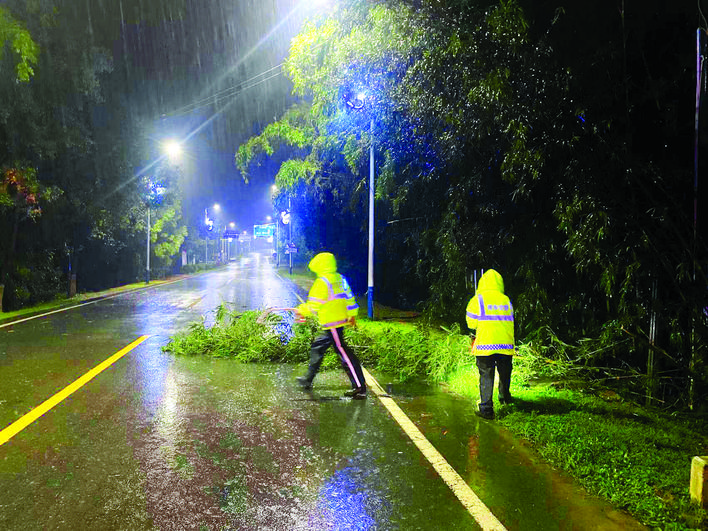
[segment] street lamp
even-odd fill
[[[288,225],[289,229],[289,233],[287,247],[287,251],[286,251],[289,256],[289,274],[292,275],[293,260],[292,255],[293,255],[292,242],[292,227],[291,204],[291,197],[288,197],[288,210],[281,212],[281,219],[284,225]]]
[[[276,271],[279,267],[280,262],[279,243],[279,231],[280,221],[281,221],[279,216],[277,216],[275,221],[276,225],[276,239],[275,243],[276,261]],[[271,187],[271,191],[274,195],[279,191],[278,185],[274,184]]]
[[[368,245],[368,277],[367,300],[367,312],[369,319],[374,320],[374,237],[375,235],[374,226],[374,136],[373,131],[374,127],[373,112],[370,122],[370,152],[369,193],[369,210]],[[364,108],[366,97],[365,93],[359,92],[353,100],[346,100],[346,104],[354,110],[360,110]]]
[[[163,150],[166,155],[172,163],[178,162],[181,158],[182,152],[182,148],[181,144],[177,141],[173,140],[169,140],[163,143]]]
[[[156,181],[148,180],[147,207],[146,247],[146,284],[150,283],[150,250],[151,228],[151,207],[152,203],[159,204],[166,189],[162,184]],[[182,147],[180,143],[174,140],[170,140],[162,143],[162,151],[172,164],[178,163],[181,158],[182,152]]]
[[[374,298],[374,210],[374,139],[373,132],[374,122],[372,117],[370,124],[370,168],[369,191],[369,233],[368,256],[368,278],[367,301],[368,317],[373,320],[374,318],[374,308],[373,304]]]
[[[147,207],[146,250],[146,284],[149,284],[150,280],[150,257],[151,223],[151,203],[159,204],[166,189],[158,182],[148,181]]]
[[[208,208],[205,208],[204,213],[205,211],[205,224],[207,232],[212,232],[214,228],[215,224],[213,219],[209,218],[208,212]],[[205,264],[208,263],[208,233],[205,236]],[[220,204],[215,203],[212,208],[215,212],[220,210]],[[219,231],[219,227],[217,223],[216,228],[217,232]]]
[[[232,232],[235,230],[236,224],[235,222],[230,222],[229,224],[229,228],[231,232],[229,232],[229,237],[228,237],[226,246],[227,250],[227,262],[231,263],[230,262],[231,246],[231,244],[233,240]]]

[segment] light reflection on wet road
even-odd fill
[[[228,360],[169,356],[160,350],[170,336],[201,317],[212,323],[215,309],[222,302],[237,310],[296,305],[295,289],[277,277],[265,257],[254,255],[228,268],[0,329],[0,428],[7,425],[140,335],[151,334],[148,340],[0,448],[0,529],[147,529],[400,530],[478,529],[470,516],[376,399],[357,401],[339,399],[348,383],[340,371],[319,375],[314,393],[303,393],[294,387],[294,376],[305,368],[286,365],[240,365]],[[509,529],[612,529],[614,516],[602,505],[583,511],[573,508],[576,501],[565,499],[555,504],[559,482],[551,481],[491,425],[470,416],[469,404],[425,387],[403,387],[394,385],[393,392],[403,409],[464,478],[475,488]]]

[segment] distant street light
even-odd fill
[[[207,233],[213,231],[215,227],[214,220],[210,218],[208,212],[208,208],[205,208],[205,224]],[[208,263],[208,233],[205,237],[205,264]],[[220,210],[220,205],[215,203],[212,207],[213,210],[218,211]],[[217,223],[216,228],[217,232],[219,231],[219,227]]]
[[[279,241],[279,231],[280,221],[279,216],[276,216],[276,221],[275,219],[276,227],[275,249],[276,257],[276,270],[278,269],[280,264]],[[279,190],[278,186],[274,183],[271,187],[271,192],[274,196]]]
[[[284,225],[288,225],[289,229],[288,243],[287,246],[288,248],[287,253],[289,256],[289,274],[292,275],[293,260],[292,243],[292,227],[291,204],[291,198],[289,195],[288,200],[288,210],[281,212],[281,219]]]
[[[163,150],[172,163],[177,162],[181,159],[182,153],[182,148],[181,144],[177,141],[173,140],[169,140],[163,143]]]
[[[231,230],[228,235],[226,246],[227,252],[227,262],[229,262],[230,264],[231,250],[231,245],[233,241],[233,236],[231,235],[236,226],[236,223],[232,221],[233,222],[229,222],[229,227]]]

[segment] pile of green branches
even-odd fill
[[[214,326],[207,327],[205,320],[192,324],[186,331],[171,338],[163,350],[180,355],[202,355],[235,359],[241,362],[280,362],[299,363],[308,361],[310,345],[318,330],[316,323],[311,320],[291,325],[282,315],[274,314],[267,315],[262,311],[233,312],[222,306],[217,310]],[[346,338],[364,365],[397,376],[400,381],[421,377],[434,381],[443,380],[447,374],[471,360],[469,338],[461,333],[457,325],[450,329],[432,330],[426,327],[396,322],[373,322],[362,320],[357,327],[346,329]],[[331,353],[325,359],[323,368],[335,368],[339,363],[337,356]]]
[[[223,305],[217,309],[214,325],[208,328],[204,320],[191,324],[186,331],[173,336],[163,350],[180,355],[200,355],[234,359],[241,362],[301,362],[308,359],[310,344],[317,328],[314,322],[308,322],[292,327],[292,336],[288,333],[289,329],[282,315],[270,314],[262,318],[264,311],[255,311],[237,312],[229,310]]]

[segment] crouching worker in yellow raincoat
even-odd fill
[[[476,357],[476,362],[479,372],[480,400],[476,414],[489,420],[494,418],[493,400],[492,402],[495,374],[495,367],[499,374],[498,390],[500,403],[511,403],[510,387],[512,368],[512,358],[514,351],[514,317],[512,304],[504,292],[503,279],[497,271],[490,269],[483,274],[479,281],[476,293],[468,303],[466,311],[466,322],[469,328],[476,331],[472,352]]]
[[[318,277],[309,292],[307,302],[297,307],[298,317],[314,315],[323,329],[322,334],[315,338],[311,346],[309,367],[306,376],[296,378],[303,389],[310,389],[328,348],[333,345],[340,358],[343,368],[350,380],[352,389],[343,394],[356,399],[366,399],[366,384],[359,360],[345,341],[343,332],[345,326],[353,326],[358,312],[358,305],[345,278],[337,272],[336,258],[330,253],[319,253],[311,260],[308,266]]]

